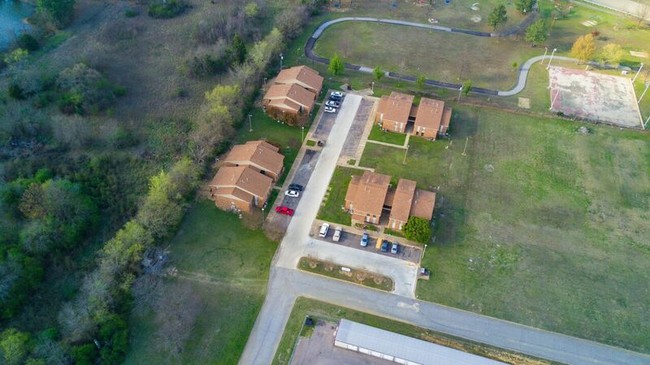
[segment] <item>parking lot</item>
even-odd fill
[[[388,252],[381,252],[378,240],[381,240],[377,232],[367,231],[369,238],[369,244],[365,247],[360,245],[362,230],[353,230],[348,227],[344,227],[339,242],[334,242],[332,238],[335,230],[338,226],[330,223],[330,227],[325,238],[319,236],[319,230],[323,222],[316,220],[312,228],[313,237],[330,243],[357,249],[368,252],[396,258],[419,264],[422,251],[421,247],[416,247],[402,244],[399,238],[391,237],[386,239],[392,242],[398,242],[399,249],[397,254],[390,253],[390,247]]]

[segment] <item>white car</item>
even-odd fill
[[[300,193],[298,191],[292,190],[289,190],[285,191],[285,196],[294,197],[299,197]]]
[[[335,91],[331,93],[331,96],[342,98],[344,95],[344,93],[343,92]]]
[[[338,242],[340,240],[342,233],[342,229],[341,227],[337,227],[334,232],[332,240],[335,242]]]
[[[330,226],[328,223],[323,223],[320,229],[319,233],[319,237],[326,237]]]
[[[329,100],[325,102],[325,105],[331,107],[335,108],[339,108],[340,106],[340,102],[335,101],[331,100]]]
[[[328,113],[335,113],[337,110],[338,109],[328,106],[327,105],[324,109],[325,112]]]

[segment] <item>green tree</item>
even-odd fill
[[[30,337],[28,333],[20,332],[15,329],[11,328],[0,333],[0,353],[2,354],[3,364],[14,365],[22,364],[30,349],[29,343]]]
[[[417,87],[421,89],[423,89],[425,85],[426,81],[426,80],[425,76],[421,75],[419,76],[418,76],[415,82]]]
[[[239,35],[240,34],[235,34],[232,41],[230,48],[233,59],[239,64],[243,63],[246,59],[247,55],[247,49],[245,44],[243,40]]]
[[[378,82],[385,74],[383,70],[378,66],[373,70],[374,77]]]
[[[403,231],[406,238],[410,240],[422,243],[427,243],[431,239],[432,233],[429,221],[420,217],[410,216],[405,226],[403,227]]]
[[[335,54],[330,60],[328,68],[328,70],[332,75],[336,76],[342,74],[344,70],[344,63],[338,54]]]
[[[467,80],[463,83],[462,88],[462,94],[465,96],[467,96],[471,90],[472,88],[472,80]]]
[[[619,44],[612,43],[608,43],[602,48],[600,57],[603,63],[608,64],[606,63],[613,64],[618,64],[624,55],[625,54],[622,48]]]
[[[582,62],[586,62],[591,59],[592,59],[596,51],[596,46],[593,34],[587,34],[578,38],[574,43],[572,47],[570,52],[571,56],[577,59]]]
[[[505,7],[502,3],[492,10],[488,17],[488,24],[496,31],[497,28],[506,23],[507,19],[507,12]]]
[[[526,13],[531,11],[535,2],[535,0],[516,0],[515,3],[515,8],[521,13]]]
[[[530,42],[534,46],[544,42],[547,39],[548,33],[545,21],[543,19],[539,19],[530,25],[527,29],[525,33],[525,37],[524,38],[526,42]]]
[[[70,23],[74,15],[74,10],[75,0],[36,0],[37,11],[50,17],[58,27],[64,27]]]

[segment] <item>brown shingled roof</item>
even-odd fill
[[[410,215],[422,218],[427,220],[431,220],[433,216],[433,211],[435,207],[436,193],[424,190],[416,189],[415,191],[414,198],[411,209]]]
[[[447,130],[449,126],[452,115],[452,109],[449,107],[445,107],[441,122],[441,126],[439,130],[440,133],[447,133]]]
[[[353,201],[353,208],[355,212],[360,212],[373,214],[379,217],[381,214],[390,182],[390,176],[376,173],[365,170],[363,174],[360,178],[352,180],[348,187],[356,190],[356,193],[348,199],[349,190],[345,200]]]
[[[377,114],[383,115],[383,119],[399,122],[407,124],[414,98],[414,96],[400,93],[392,91],[390,96],[382,96],[379,102]]]
[[[238,165],[246,165],[251,164],[255,165],[259,168],[270,172],[277,176],[282,172],[284,156],[277,152],[278,148],[264,141],[257,141],[250,141],[242,145],[235,145],[224,159],[224,163],[230,163]]]
[[[308,90],[296,84],[273,84],[266,93],[264,97],[265,105],[271,105],[282,109],[299,110],[301,106],[309,111],[313,108],[316,96],[314,92]]]
[[[416,182],[411,180],[404,179],[400,179],[396,188],[394,202],[391,211],[391,218],[404,222],[408,221],[409,216],[416,188]]]
[[[426,98],[421,98],[417,113],[415,120],[415,127],[420,126],[433,130],[438,133],[440,126],[444,108],[445,103],[443,101]]]
[[[275,79],[275,83],[282,84],[291,84],[296,83],[305,88],[310,90],[316,94],[320,93],[324,79],[318,73],[318,72],[306,66],[302,65],[282,70]]]
[[[210,186],[218,189],[221,188],[230,188],[235,187],[248,193],[265,199],[267,196],[272,186],[273,182],[271,178],[260,173],[247,166],[222,166],[212,180]]]

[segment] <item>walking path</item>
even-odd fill
[[[444,32],[465,34],[482,37],[501,37],[516,33],[525,28],[536,18],[537,8],[522,23],[503,32],[497,33],[489,33],[414,22],[377,18],[361,17],[344,17],[325,22],[316,29],[305,45],[305,56],[314,61],[325,64],[329,64],[329,59],[321,57],[314,53],[313,49],[317,40],[328,27],[343,22],[352,21],[373,22],[421,28]],[[551,55],[531,57],[518,69],[516,85],[510,90],[500,91],[483,88],[472,87],[470,93],[489,96],[513,96],[521,92],[525,88],[529,71],[533,64],[551,58]],[[462,86],[461,84],[451,83],[434,80],[426,79],[425,85],[455,90],[459,90]],[[374,67],[345,63],[345,69],[372,74]],[[404,81],[415,82],[417,78],[413,76],[400,74],[392,72],[387,72],[386,77]],[[596,4],[600,3],[607,4],[621,2],[621,10],[626,3],[637,4],[627,0],[593,0],[587,2]],[[577,60],[569,57],[556,56],[552,59],[577,62]]]

